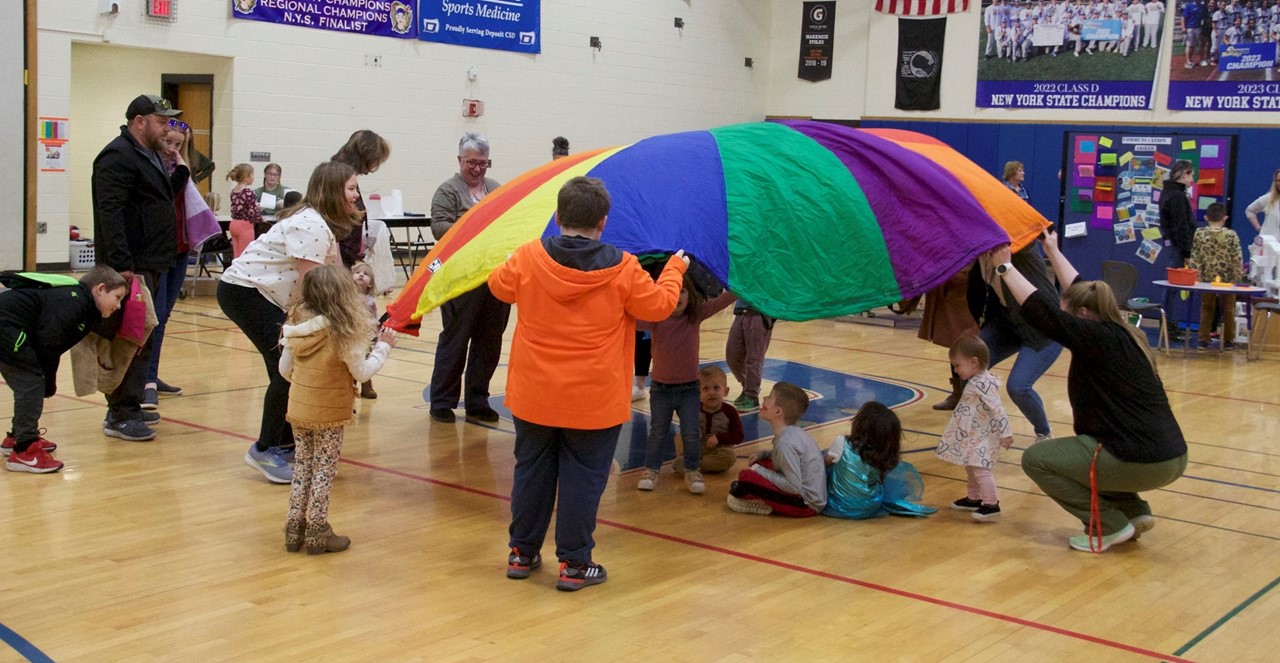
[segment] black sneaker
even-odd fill
[[[989,522],[998,519],[1001,511],[998,503],[993,505],[982,503],[971,515],[972,519],[982,522]]]
[[[159,394],[168,395],[180,395],[184,392],[181,387],[170,385],[157,378],[156,383],[156,390]]]
[[[974,512],[978,511],[982,504],[980,500],[969,499],[968,497],[958,499],[951,504],[951,509],[956,510]]]
[[[466,421],[473,423],[489,423],[487,424],[497,423],[500,419],[500,415],[490,407],[486,406],[478,409],[467,410],[465,414]]]
[[[604,567],[592,562],[581,565],[574,565],[563,561],[560,566],[560,575],[556,587],[563,591],[576,591],[585,587],[603,583],[608,578]]]
[[[513,579],[525,579],[529,577],[532,571],[540,567],[542,562],[540,554],[536,554],[532,556],[525,555],[520,552],[518,548],[512,547],[508,559],[507,577]]]
[[[451,409],[445,408],[434,408],[430,410],[430,416],[432,420],[442,423],[454,423],[456,420],[456,415]]]

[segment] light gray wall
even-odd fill
[[[23,265],[23,220],[24,146],[27,123],[24,118],[24,47],[22,2],[12,2],[19,10],[0,22],[0,81],[4,91],[0,95],[0,201],[5,201],[5,211],[0,218],[0,269],[20,269]]]

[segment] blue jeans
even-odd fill
[[[1010,356],[1016,355],[1006,386],[1009,397],[1025,417],[1030,421],[1037,435],[1049,435],[1051,431],[1041,398],[1033,388],[1034,384],[1056,361],[1062,350],[1062,346],[1052,342],[1040,351],[1024,345],[1014,329],[998,325],[987,325],[980,330],[980,336],[987,345],[990,353],[990,365],[994,366]]]
[[[657,471],[661,466],[665,450],[665,443],[668,438],[674,412],[679,415],[681,435],[684,441],[684,455],[683,466],[686,470],[695,471],[699,469],[701,457],[701,431],[699,412],[701,407],[698,381],[673,385],[652,381],[650,388],[650,425],[645,458],[645,468]]]
[[[167,321],[178,299],[186,274],[188,254],[178,254],[174,265],[159,277],[153,299],[157,322],[152,334],[153,344],[152,354],[146,370],[146,383],[153,383],[157,381],[161,350]]]
[[[540,552],[559,495],[559,507],[556,523],[556,559],[576,564],[592,562],[593,538],[599,501],[607,482],[622,425],[604,429],[586,430],[544,426],[513,417],[516,433],[514,452],[516,461],[511,502],[512,520],[509,529],[509,545],[528,555]]]

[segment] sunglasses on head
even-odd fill
[[[170,128],[178,130],[182,132],[186,132],[189,128],[188,124],[180,120],[174,119],[168,119],[168,125]]]

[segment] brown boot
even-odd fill
[[[302,548],[304,540],[305,525],[305,521],[288,521],[285,528],[285,548],[287,552],[297,552]]]
[[[361,384],[360,398],[365,399],[376,399],[378,396],[372,385],[372,379]]]
[[[967,382],[953,375],[950,381],[952,388],[951,394],[943,400],[933,405],[931,409],[942,411],[947,411],[954,410],[959,401]]]
[[[325,523],[320,525],[310,524],[306,526],[305,546],[307,554],[311,555],[322,554],[328,552],[343,552],[351,545],[348,537],[336,535],[329,524]]]

